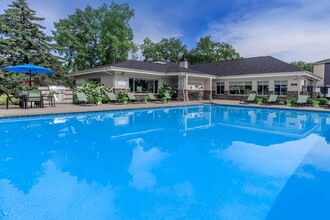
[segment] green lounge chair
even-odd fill
[[[307,102],[308,96],[309,95],[299,95],[298,98],[296,105],[299,106],[303,107]]]
[[[34,105],[39,107],[43,107],[43,102],[41,94],[41,91],[37,90],[29,90],[26,99],[27,104],[29,101],[31,105],[31,109],[33,107],[32,103],[34,103]],[[25,105],[25,109],[27,106],[28,105]]]
[[[83,105],[92,104],[97,104],[97,102],[92,100],[88,100],[85,94],[83,93],[77,93],[78,103],[79,104],[85,104]]]
[[[118,100],[114,93],[107,93],[107,95],[109,99],[110,103],[119,103],[120,100]]]
[[[138,103],[138,101],[133,93],[127,93],[129,101],[131,102]]]
[[[255,102],[256,94],[254,93],[250,93],[247,99],[245,100],[240,100],[240,104],[247,104]]]
[[[277,102],[278,95],[270,95],[268,100],[267,101],[267,102],[269,105],[273,104]]]
[[[149,101],[152,102],[160,101],[161,103],[162,99],[159,99],[155,97],[153,93],[147,93],[149,98]]]

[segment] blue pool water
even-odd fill
[[[0,120],[0,219],[253,219],[330,219],[330,114],[314,112],[281,110],[241,107],[228,107],[217,105],[196,106],[141,110],[4,119]]]

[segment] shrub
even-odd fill
[[[102,103],[108,103],[109,102],[109,98],[107,97],[103,97],[102,99]]]
[[[5,95],[1,95],[0,98],[0,105],[5,105],[6,103],[7,96]]]
[[[320,102],[319,105],[326,105],[328,103],[328,99],[326,98],[318,98],[315,100]]]
[[[76,93],[79,92],[83,92],[86,96],[88,100],[92,100],[95,101],[99,98],[107,98],[107,94],[109,91],[109,89],[104,86],[92,81],[85,81],[81,87],[77,87],[74,91],[74,95],[73,99],[75,100],[77,98]]]
[[[313,99],[309,97],[307,99],[307,104],[313,104]]]
[[[164,98],[165,97],[165,93],[167,93],[172,97],[176,92],[175,90],[171,88],[168,84],[164,83],[163,84],[159,89],[159,96],[160,98]]]
[[[7,95],[4,94],[0,96],[0,105],[6,105]],[[9,104],[14,105],[19,105],[19,99],[15,98],[12,97],[10,100]]]
[[[125,98],[128,98],[128,94],[125,92],[120,91],[117,96],[117,98],[121,100]]]
[[[262,96],[256,98],[261,99],[264,101],[264,100],[268,100],[268,97]]]

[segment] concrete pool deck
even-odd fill
[[[321,111],[330,113],[330,109],[326,109],[323,107],[318,108],[314,108],[310,106],[298,107],[287,107],[283,105],[273,105],[241,104],[236,100],[213,100],[212,102],[208,101],[200,101],[172,102],[164,103],[130,104],[126,105],[116,104],[89,105],[85,106],[84,105],[62,104],[58,104],[54,107],[45,106],[45,108],[34,108],[22,109],[17,106],[10,106],[8,110],[4,106],[0,106],[0,118],[3,117],[21,116],[38,115],[56,114],[67,113],[86,112],[99,111],[118,110],[133,109],[165,107],[182,106],[201,104],[208,103],[212,103],[225,105],[240,106],[246,106],[267,108],[271,108],[293,110],[295,109],[304,110]]]

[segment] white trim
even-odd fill
[[[106,68],[106,70],[121,72],[130,73],[136,73],[140,74],[153,75],[166,76],[166,74],[161,72],[151,71],[143,70],[139,70],[126,68],[110,67],[111,68]]]
[[[252,74],[243,75],[227,76],[219,76],[215,78],[219,80],[236,79],[241,79],[250,78],[248,79],[255,78],[263,78],[274,77],[278,77],[297,76],[297,77],[301,76],[305,76],[319,80],[321,80],[322,79],[318,77],[307,72],[283,72],[279,73],[270,73]]]
[[[89,74],[94,73],[107,73],[105,68],[101,68],[97,69],[88,71],[78,72],[68,73],[69,76],[76,76]]]

